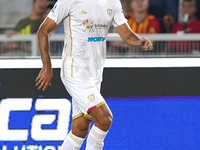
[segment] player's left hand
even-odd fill
[[[140,44],[141,42],[143,46],[141,47],[143,47],[147,50],[145,51],[151,51],[153,49],[153,45],[151,41],[150,40],[146,38],[142,38],[141,40],[140,38]]]

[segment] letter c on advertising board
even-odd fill
[[[31,138],[37,141],[59,141],[63,140],[66,136],[68,132],[68,129],[70,121],[71,104],[69,100],[65,99],[37,99],[35,105],[35,110],[38,111],[58,111],[58,114],[57,119],[55,114],[34,114],[33,119],[32,117],[31,127],[30,131],[31,131]],[[29,136],[29,129],[9,129],[10,117],[10,112],[14,110],[17,114],[17,111],[30,111],[32,107],[32,102],[33,102],[32,98],[7,98],[9,99],[4,99],[0,101],[0,140],[5,141],[27,141]],[[42,126],[44,124],[52,124],[56,119],[57,123],[56,129],[43,129]]]

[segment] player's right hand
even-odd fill
[[[35,81],[36,82],[35,86],[38,86],[38,90],[42,89],[44,92],[48,86],[51,86],[51,81],[53,76],[52,71],[52,69],[42,68],[40,72]]]

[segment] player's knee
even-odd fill
[[[73,126],[72,129],[72,133],[80,137],[85,138],[89,131],[89,127],[87,126]]]
[[[87,134],[89,132],[89,128],[91,121],[88,120],[83,117],[81,117],[75,120],[73,120],[72,127],[72,133],[76,135],[79,135],[79,137],[83,137],[84,138]]]
[[[102,129],[102,130],[106,130],[104,131],[108,130],[112,123],[113,117],[114,116],[110,113],[109,115],[106,115],[100,118],[99,118],[97,122],[95,122],[95,125]]]
[[[82,132],[86,132],[89,131],[89,127],[85,125],[81,125],[83,126],[78,126],[80,127],[76,128]]]
[[[106,125],[110,127],[112,123],[113,119],[113,115],[111,114],[105,117],[104,118],[103,123],[104,121]]]
[[[103,118],[102,118],[100,122],[102,127],[103,125],[106,129],[107,130],[108,130],[112,123],[113,117],[111,116],[107,116]]]

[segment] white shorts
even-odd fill
[[[61,79],[65,87],[72,98],[72,109],[73,113],[72,114],[72,118],[73,120],[84,115],[86,118],[92,120],[91,116],[89,114],[90,111],[104,104],[106,102],[100,93],[100,90],[101,82],[98,82],[94,80],[86,78],[65,78],[61,77]]]

